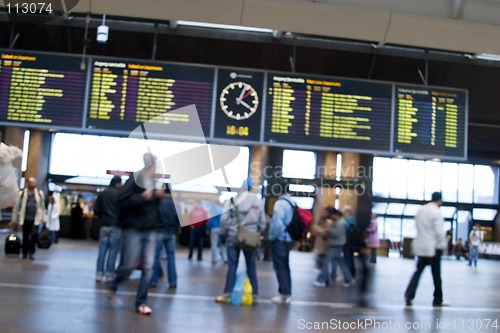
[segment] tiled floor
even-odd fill
[[[324,288],[315,288],[311,284],[316,274],[312,254],[293,252],[291,260],[294,300],[291,305],[277,305],[269,302],[270,297],[277,293],[277,285],[271,262],[258,262],[258,274],[261,291],[259,304],[251,307],[216,304],[213,298],[222,291],[226,272],[223,264],[212,266],[207,248],[203,262],[187,261],[185,249],[179,249],[177,261],[179,279],[176,291],[168,290],[165,280],[160,280],[159,287],[150,291],[150,305],[153,309],[153,316],[147,317],[134,313],[133,303],[139,272],[135,272],[120,293],[121,304],[112,304],[107,299],[105,286],[94,282],[97,243],[92,241],[79,241],[63,239],[48,250],[38,250],[35,261],[0,256],[0,333],[118,332],[122,333],[195,332],[392,332],[500,332],[500,261],[481,260],[478,269],[467,267],[465,261],[443,259],[443,283],[445,298],[453,303],[450,307],[436,309],[431,306],[433,287],[429,268],[424,272],[413,307],[409,309],[404,307],[403,294],[414,268],[414,261],[400,258],[380,258],[374,270],[373,289],[374,308],[356,308],[356,288],[343,288],[341,284]],[[2,248],[5,234],[0,234]]]

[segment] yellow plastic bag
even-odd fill
[[[253,301],[253,291],[252,286],[248,277],[247,277],[244,284],[243,289],[242,305],[252,305]]]

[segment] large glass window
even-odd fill
[[[372,187],[373,195],[381,197],[389,197],[390,190],[391,176],[391,158],[374,158],[373,163],[373,183]]]
[[[425,169],[425,162],[416,160],[409,160],[408,165],[408,199],[420,200],[424,200],[424,189]]]
[[[494,184],[495,184],[495,174],[492,167],[484,165],[474,165],[474,202],[476,203],[495,204],[498,198],[498,193],[496,193]]]
[[[458,186],[459,190],[458,193],[458,201],[465,203],[473,203],[473,195],[474,173],[474,166],[469,164],[459,164],[459,173]]]
[[[454,163],[442,163],[442,195],[443,201],[448,202],[457,202],[458,196],[457,197],[458,191],[458,164]]]
[[[287,150],[283,150],[283,177],[291,178],[314,179],[316,175],[316,168],[317,164],[316,157],[315,153],[311,151]]]
[[[407,186],[408,182],[408,160],[402,159],[391,159],[391,166],[390,197],[395,198],[399,198],[403,199],[407,198],[407,194],[408,190]]]
[[[227,153],[235,154],[235,158],[224,165],[225,176],[222,172],[220,166],[216,171],[211,168],[217,163],[208,158],[189,165],[195,169],[187,171],[174,164],[169,164],[169,158],[194,148],[202,146],[202,144],[181,142],[110,137],[102,136],[56,133],[53,139],[49,167],[49,173],[57,175],[65,175],[85,177],[81,182],[90,183],[95,179],[95,184],[106,184],[112,176],[107,174],[107,170],[112,170],[130,172],[139,171],[143,166],[142,154],[149,151],[158,156],[158,172],[174,176],[180,172],[185,173],[182,184],[200,186],[223,186],[240,187],[244,179],[248,176],[249,156],[249,149],[245,147],[231,147]],[[220,148],[228,146],[212,145],[220,153]],[[198,165],[207,171],[200,172]],[[193,178],[189,178],[191,171]]]
[[[441,162],[427,161],[425,164],[425,200],[430,200],[433,192],[441,192]]]

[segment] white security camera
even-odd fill
[[[97,35],[96,39],[98,43],[105,43],[108,41],[109,33],[109,26],[107,26],[103,24],[103,25],[98,26],[97,31]]]

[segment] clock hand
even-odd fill
[[[242,100],[243,100],[252,94],[252,92],[250,89],[244,96],[239,99]]]
[[[245,93],[247,89],[248,88],[244,87],[241,92],[239,97],[237,98],[236,99],[236,103],[239,104],[240,104],[241,100],[243,100],[246,96],[246,94],[244,98],[243,96]]]
[[[245,102],[244,101],[240,101],[240,104],[249,109],[251,109],[251,106]]]

